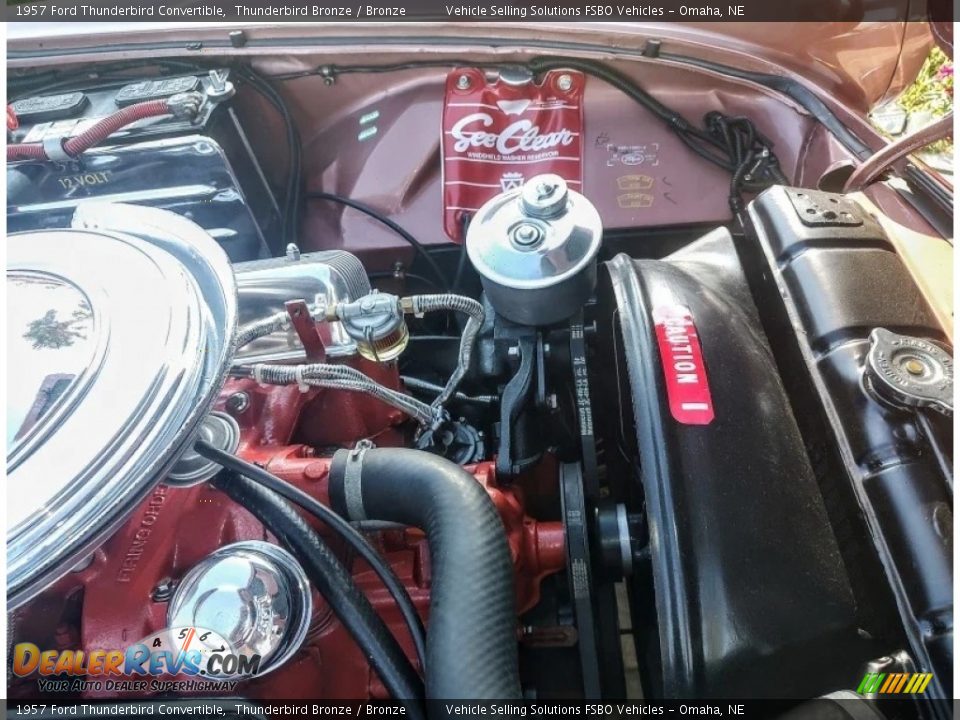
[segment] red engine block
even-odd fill
[[[220,546],[243,540],[270,539],[263,526],[248,512],[208,484],[185,488],[158,486],[122,528],[96,552],[88,566],[72,572],[39,597],[17,610],[13,619],[15,639],[62,650],[122,649],[165,627],[168,587],[199,561]],[[347,446],[366,436],[382,447],[404,445],[404,414],[368,397],[345,391],[314,389],[302,394],[297,387],[261,387],[251,380],[232,380],[221,395],[219,408],[229,407],[241,426],[240,455],[327,503],[327,483],[330,464],[322,449]],[[241,694],[254,699],[318,697],[339,698],[387,697],[385,691],[355,644],[322,599],[315,594],[314,615],[308,637],[300,652],[280,669],[246,683]],[[537,604],[541,578],[565,567],[563,523],[538,521],[526,515],[523,488],[557,484],[556,464],[546,459],[528,481],[505,486],[498,484],[492,462],[482,462],[468,468],[488,492],[502,518],[514,563],[518,614]],[[370,537],[405,585],[429,629],[430,567],[428,544],[420,530],[378,532]],[[352,560],[351,573],[410,656],[415,659],[409,635],[393,600],[363,560]],[[363,371],[387,385],[399,386],[396,368],[359,361]],[[341,549],[337,539],[318,523],[313,524],[335,548]],[[23,681],[18,691],[34,696],[37,685]]]

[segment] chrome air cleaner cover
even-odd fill
[[[77,210],[72,228],[15,233],[7,238],[8,357],[7,458],[7,594],[12,607],[23,602],[68,571],[97,547],[153,488],[188,445],[220,389],[232,356],[236,322],[236,290],[228,257],[212,238],[189,220],[160,209],[91,202]]]

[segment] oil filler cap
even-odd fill
[[[255,540],[239,542],[222,547],[202,560],[185,575],[170,600],[167,617],[169,627],[193,627],[203,631],[211,631],[228,642],[233,653],[261,657],[257,673],[261,676],[279,667],[296,653],[306,637],[312,615],[312,596],[305,571],[291,554],[277,545]],[[222,675],[213,676],[221,680],[237,674],[224,663]]]
[[[221,469],[220,465],[200,454],[192,446],[182,454],[165,479],[165,484],[177,486],[191,486],[205,482],[215,476]],[[239,444],[240,430],[236,421],[231,416],[219,411],[211,411],[201,423],[196,438],[201,439],[220,450],[231,454],[235,452]]]
[[[928,340],[894,333],[878,327],[871,332],[869,349],[864,370],[864,377],[869,388],[882,399],[897,406],[909,408],[929,408],[948,416],[953,415],[953,360],[951,355],[940,346]]]

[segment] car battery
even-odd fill
[[[8,163],[7,221],[8,232],[69,226],[76,205],[88,199],[154,206],[173,211],[194,221],[219,242],[233,262],[246,261],[269,256],[283,249],[269,247],[267,239],[279,238],[280,215],[276,199],[230,101],[219,103],[206,102],[194,120],[166,116],[144,119],[120,129],[100,145],[67,162],[28,160]],[[7,135],[11,143],[39,143],[50,137],[71,138],[120,108],[139,102],[164,98],[183,92],[205,92],[212,79],[198,74],[178,77],[153,79],[95,89],[21,98],[10,104],[19,126]]]

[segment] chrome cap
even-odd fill
[[[870,346],[865,360],[864,377],[869,389],[889,403],[903,408],[928,408],[952,417],[954,404],[953,391],[953,358],[946,350],[929,340],[898,334],[882,328],[876,328],[869,335]]]
[[[554,286],[577,274],[595,260],[602,240],[602,224],[598,211],[584,196],[568,188],[566,182],[557,175],[548,174],[534,177],[518,189],[497,195],[480,208],[470,224],[466,239],[466,249],[471,262],[482,277],[505,287],[520,289],[536,289]]]
[[[222,466],[200,454],[191,444],[182,454],[164,480],[165,484],[173,486],[190,486],[204,483],[219,473]],[[236,451],[240,440],[240,428],[235,419],[227,413],[212,410],[202,421],[196,437],[203,440],[219,450],[232,454]]]
[[[13,234],[7,238],[8,345],[7,554],[7,601],[15,607],[68,571],[110,534],[161,479],[189,442],[221,387],[231,357],[236,321],[236,291],[226,254],[200,227],[170,212],[151,208],[92,203],[77,210],[73,228]]]
[[[536,177],[522,186],[521,191],[521,200],[524,212],[531,217],[547,219],[563,214],[567,208],[569,190],[566,181],[558,175],[552,174],[545,174]]]
[[[261,656],[258,675],[262,675],[280,666],[298,650],[306,636],[312,614],[312,600],[306,573],[291,554],[278,546],[262,541],[247,541],[225,546],[208,556],[189,571],[175,591],[168,608],[168,627],[193,626],[211,630],[223,638],[236,654]]]

